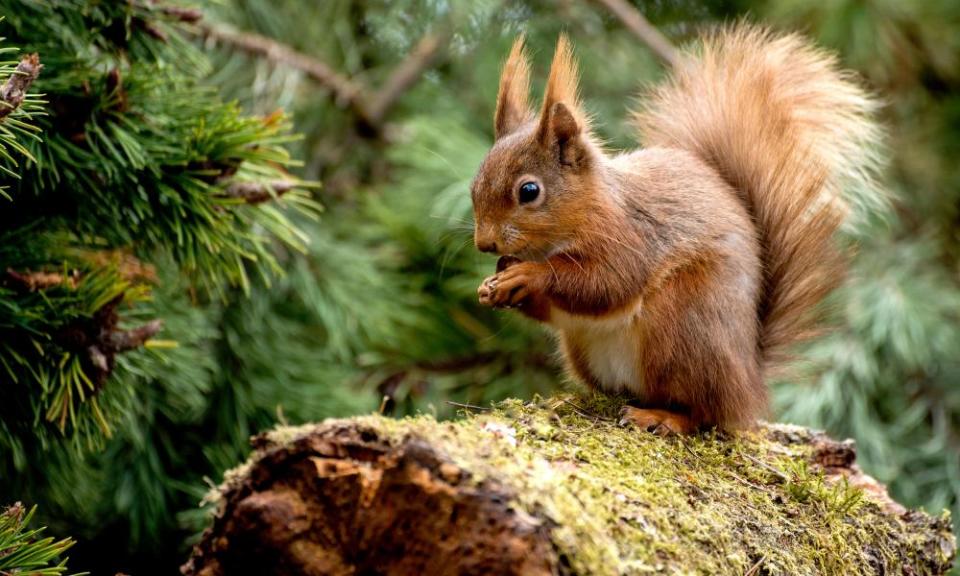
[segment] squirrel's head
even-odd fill
[[[504,66],[500,81],[494,124],[495,142],[482,164],[471,188],[475,221],[475,244],[481,251],[515,255],[523,259],[543,259],[564,248],[572,240],[581,220],[588,216],[598,190],[595,184],[599,150],[590,137],[588,118],[581,109],[577,94],[577,67],[572,55],[571,47],[565,36],[561,36],[557,45],[540,113],[536,116],[529,106],[529,64],[525,54],[522,37],[517,39]]]

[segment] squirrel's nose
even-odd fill
[[[490,253],[494,253],[498,251],[497,244],[495,240],[487,239],[479,239],[479,237],[476,241],[476,246],[480,251]]]

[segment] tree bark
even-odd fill
[[[222,486],[210,494],[218,512],[181,572],[198,576],[229,574],[528,575],[569,574],[946,574],[957,549],[947,514],[935,516],[907,509],[892,500],[882,486],[857,468],[853,441],[836,442],[819,432],[792,426],[763,424],[753,431],[664,438],[616,425],[617,400],[596,396],[509,401],[452,422],[438,422],[428,416],[399,420],[370,416],[276,429],[254,439],[255,452],[247,463],[228,473]]]

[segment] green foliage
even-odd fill
[[[34,121],[43,114],[43,99],[34,93],[27,93],[24,99],[0,124],[0,173],[5,178],[19,178],[20,162],[34,160],[28,148],[24,145],[23,140],[37,140],[39,130]],[[19,59],[0,61],[0,79],[7,80],[14,74],[20,61]],[[1,46],[0,57],[13,57],[19,54],[19,49],[12,46]],[[10,199],[5,187],[0,187],[0,200]],[[0,37],[0,42],[6,41]]]
[[[38,576],[51,576],[64,574],[67,569],[66,565],[67,559],[62,557],[63,553],[74,545],[74,541],[68,538],[59,541],[51,537],[39,537],[45,529],[28,527],[32,520],[36,509],[35,507],[27,511],[19,502],[0,512],[0,573],[7,574],[27,573]]]
[[[37,53],[44,67],[25,100],[0,122],[0,364],[0,491],[30,502],[44,501],[42,512],[54,531],[116,540],[122,529],[121,556],[100,561],[117,563],[126,549],[147,545],[162,553],[161,540],[178,547],[176,511],[196,505],[204,474],[215,475],[225,457],[205,454],[208,439],[228,446],[237,455],[263,416],[240,422],[217,439],[212,435],[215,387],[234,385],[218,368],[218,350],[232,333],[225,320],[230,309],[235,316],[253,291],[265,293],[282,268],[281,258],[303,257],[308,237],[299,225],[313,225],[317,208],[286,147],[295,140],[282,113],[251,116],[203,81],[212,68],[205,54],[190,38],[183,13],[150,3],[59,0],[52,2],[0,2],[0,32],[25,53]],[[282,182],[283,197],[249,203],[235,192],[239,183],[274,188]],[[271,413],[288,389],[276,388],[258,398]],[[0,81],[7,81],[17,62],[0,66]],[[242,402],[236,411],[249,415],[252,406]],[[4,43],[4,61],[16,53]],[[314,373],[300,378],[317,383]],[[276,327],[279,316],[263,326]]]
[[[163,253],[204,293],[221,292],[236,284],[249,289],[249,271],[265,274],[279,271],[272,244],[278,241],[303,251],[305,238],[283,211],[270,206],[255,207],[230,196],[230,186],[237,182],[271,182],[288,178],[286,168],[294,165],[283,145],[291,140],[288,122],[278,115],[262,118],[243,115],[237,105],[223,102],[214,90],[197,82],[210,70],[201,52],[185,39],[174,16],[136,3],[89,3],[67,1],[0,4],[11,41],[40,56],[45,66],[33,88],[44,93],[46,114],[38,114],[41,101],[35,95],[1,124],[3,145],[22,154],[21,166],[6,155],[8,178],[3,182],[13,202],[0,215],[3,228],[0,267],[8,275],[0,287],[0,373],[13,383],[5,389],[3,443],[22,454],[21,429],[31,436],[37,424],[94,443],[111,432],[123,386],[101,393],[124,346],[116,343],[125,326],[123,310],[149,299],[149,273],[140,274],[108,253],[118,249],[147,261]],[[313,204],[302,190],[294,189],[283,197],[284,206],[310,210]]]

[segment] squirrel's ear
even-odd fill
[[[560,162],[564,164],[575,164],[579,158],[582,141],[579,137],[588,127],[586,115],[581,110],[578,95],[578,75],[577,64],[573,57],[572,47],[565,35],[561,35],[555,52],[546,89],[537,132],[538,139],[543,146],[559,148]]]
[[[571,110],[562,102],[556,102],[548,113],[547,126],[545,137],[542,141],[545,146],[556,147],[559,161],[562,165],[571,166],[578,166],[584,155],[586,149],[580,137],[581,127]]]
[[[522,35],[515,40],[510,53],[505,63],[501,74],[494,122],[495,138],[499,139],[515,130],[532,117],[532,112],[528,103],[529,91],[529,64],[524,47],[524,39]]]

